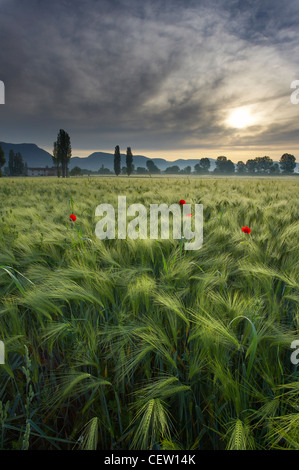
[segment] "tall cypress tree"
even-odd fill
[[[115,147],[114,160],[114,170],[116,175],[118,176],[120,174],[121,170],[121,160],[120,149],[118,145]]]
[[[61,165],[62,175],[64,178],[68,176],[68,164],[71,157],[72,152],[70,138],[67,132],[62,129],[58,132],[57,140],[54,144],[53,155],[53,161],[56,163],[57,169],[59,165]]]
[[[5,154],[0,144],[0,178],[2,175],[2,169],[1,171],[2,165],[3,167],[6,162],[5,155]]]
[[[11,149],[9,153],[9,160],[8,164],[9,168],[9,173],[10,175],[14,175],[15,173],[15,155],[13,150]]]
[[[53,163],[56,168],[56,173],[59,178],[61,176],[60,163],[58,159],[57,150],[57,142],[54,142],[53,145],[53,156],[52,154]]]
[[[23,175],[24,173],[24,164],[22,154],[19,152],[17,152],[15,156],[15,174],[18,175]]]
[[[133,157],[130,146],[129,148],[128,146],[126,156],[126,167],[128,176],[130,176],[132,174],[133,170]]]
[[[12,177],[12,175],[18,176],[16,175],[23,175],[24,173],[25,167],[22,155],[20,152],[14,153],[13,149],[11,149],[9,153],[9,160],[8,165],[9,169],[9,173]]]

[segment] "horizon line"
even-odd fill
[[[179,149],[161,150],[137,148],[136,150],[131,146],[133,157],[140,156],[151,159],[161,159],[170,162],[174,162],[178,160],[199,160],[202,158],[208,158],[215,161],[220,156],[225,156],[235,164],[239,161],[245,162],[250,159],[254,159],[258,157],[269,156],[274,162],[279,160],[284,153],[289,153],[295,156],[297,149],[278,146],[274,149],[269,146],[261,146],[250,149],[243,145],[240,149],[218,150],[215,148],[211,149],[207,149],[208,151],[196,148],[188,149]],[[105,149],[101,150],[89,149],[83,149],[77,146],[72,149],[72,158],[77,158],[84,159],[95,153],[107,153],[113,155],[114,153],[114,149]],[[12,142],[7,142],[1,140],[2,143],[16,145],[35,145],[41,149],[52,155],[52,150],[51,148],[40,143],[30,142],[20,142],[16,143]],[[126,155],[126,152],[121,152],[121,155]],[[125,145],[123,148],[127,148]]]

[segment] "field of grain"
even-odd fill
[[[86,178],[63,179],[45,178],[1,178],[0,185],[0,338],[5,344],[5,364],[0,366],[0,449],[247,449],[299,449],[299,397],[298,366],[291,362],[291,343],[298,338],[299,262],[299,181],[295,178],[260,179],[248,178]],[[199,251],[185,251],[180,240],[100,240],[95,237],[96,205],[106,202],[117,206],[117,195],[126,195],[128,204],[177,203],[182,197],[186,202],[204,204],[204,243]],[[242,233],[241,226],[251,227],[251,234]],[[69,221],[69,214],[76,214],[76,222]]]

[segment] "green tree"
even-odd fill
[[[238,174],[242,174],[246,173],[246,166],[244,162],[243,161],[239,161],[237,164],[237,172]]]
[[[121,160],[120,149],[118,145],[115,147],[114,160],[114,171],[117,177],[121,172]]]
[[[191,175],[192,170],[191,166],[187,165],[189,166],[186,166],[185,168],[180,171],[180,173],[189,175],[190,173]]]
[[[67,132],[62,129],[58,132],[57,140],[54,144],[53,154],[53,158],[54,164],[56,161],[57,170],[60,165],[61,167],[62,177],[65,178],[68,176],[68,164],[71,158],[72,152],[71,146],[70,137]]]
[[[155,174],[161,173],[161,170],[156,166],[152,160],[148,160],[146,163],[147,168],[150,173]]]
[[[269,156],[265,156],[263,157],[258,157],[255,159],[256,163],[256,168],[257,172],[262,174],[266,174],[270,173],[270,170],[273,165],[273,161]]]
[[[204,172],[200,164],[201,163],[197,163],[197,165],[196,163],[194,167],[194,171],[196,174],[200,174],[204,173]]]
[[[224,173],[225,166],[227,162],[227,157],[225,156],[219,156],[218,158],[217,156],[216,164],[214,172],[219,173]]]
[[[24,173],[24,165],[23,158],[20,152],[17,152],[15,156],[15,174],[18,175],[23,175]]]
[[[54,142],[53,147],[53,156],[52,154],[53,163],[56,168],[56,172],[58,177],[62,176],[61,175],[60,163],[58,159],[57,152],[57,142]]]
[[[126,156],[126,168],[128,176],[130,176],[132,174],[133,170],[133,157],[130,146],[129,148],[128,146]]]
[[[70,169],[69,175],[72,176],[78,176],[82,175],[82,169],[80,167],[76,166],[71,170]]]
[[[201,172],[206,173],[208,173],[210,168],[210,162],[209,158],[201,158],[199,164],[201,171]]]
[[[216,166],[214,171],[217,173],[233,173],[235,172],[235,168],[234,163],[230,160],[226,159],[228,158],[224,156],[219,156],[216,161]]]
[[[231,174],[235,173],[235,167],[234,163],[230,160],[227,160],[225,167],[225,173],[227,173]]]
[[[11,149],[9,153],[9,160],[8,164],[9,170],[9,174],[10,176],[15,175],[15,154],[13,150]]]
[[[276,163],[272,165],[269,171],[270,174],[278,174],[280,173],[280,169],[278,163]]]
[[[246,168],[248,173],[252,174],[256,173],[257,165],[257,163],[255,159],[251,159],[247,160],[246,164]]]
[[[5,154],[0,144],[0,178],[2,175],[2,171],[1,169],[4,165],[6,163]]]
[[[293,155],[286,153],[281,156],[279,164],[281,169],[284,174],[291,173],[293,173],[295,168],[296,168],[296,159]]]
[[[173,166],[168,167],[165,169],[165,173],[168,174],[179,174],[180,170],[179,166],[175,165]]]
[[[25,173],[25,165],[23,159],[23,158],[20,152],[17,152],[16,155],[12,149],[11,149],[9,153],[9,163],[8,161],[9,169],[9,175],[13,176],[24,175]]]
[[[138,174],[143,174],[141,175],[146,174],[148,173],[148,170],[145,168],[141,167],[137,167],[136,172]]]

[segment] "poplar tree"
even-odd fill
[[[114,160],[114,171],[117,177],[120,174],[121,170],[121,160],[120,149],[118,145],[115,147]]]
[[[15,155],[13,150],[11,149],[9,153],[9,163],[8,161],[9,173],[10,175],[14,175],[15,173]]]
[[[129,148],[128,146],[127,150],[126,159],[126,170],[129,177],[132,174],[133,170],[133,157],[130,146]]]
[[[56,168],[56,173],[59,178],[61,176],[60,163],[58,159],[57,152],[57,142],[54,142],[53,147],[53,156],[52,154],[53,163]]]
[[[56,162],[57,170],[61,165],[62,177],[66,178],[68,175],[68,164],[71,158],[72,152],[70,138],[67,132],[62,129],[58,132],[57,140],[54,144],[53,155],[53,160],[55,164]]]

